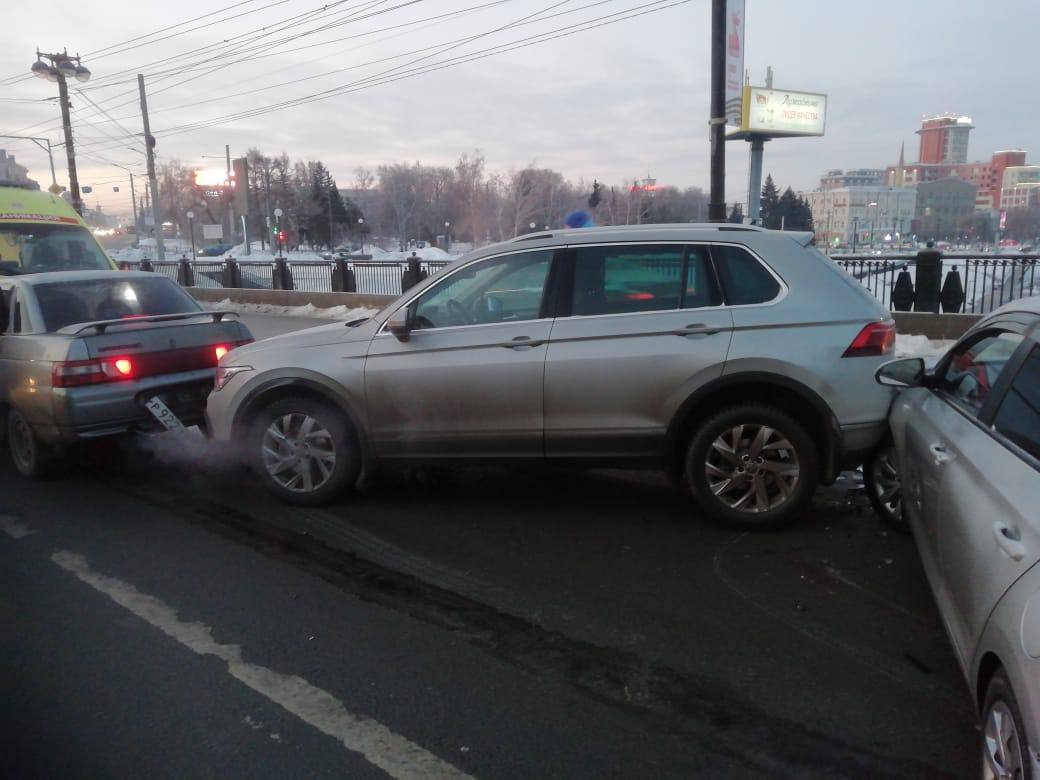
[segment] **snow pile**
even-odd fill
[[[922,335],[898,333],[896,337],[895,354],[896,358],[912,357],[935,358],[941,357],[955,342],[951,340],[932,340]]]
[[[298,317],[312,319],[336,320],[349,321],[371,317],[380,310],[370,307],[350,307],[343,305],[325,308],[316,307],[312,304],[289,306],[259,303],[244,303],[232,302],[229,298],[212,304],[206,304],[206,309],[229,311],[244,314]]]

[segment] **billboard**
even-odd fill
[[[773,137],[796,136],[824,136],[827,95],[770,89],[744,86],[742,120],[740,133],[757,134]]]
[[[232,169],[233,205],[236,215],[246,215],[250,214],[248,192],[249,194],[248,167],[247,158],[237,158],[232,161]]]
[[[203,230],[203,239],[223,239],[223,224],[203,224],[202,228]]]
[[[745,0],[727,0],[725,80],[725,107],[727,124],[741,126],[742,102],[742,94],[744,86],[744,39],[745,17]]]

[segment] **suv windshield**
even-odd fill
[[[164,277],[150,278],[126,278],[114,272],[112,280],[94,280],[48,283],[33,286],[47,332],[53,332],[69,325],[99,321],[202,311],[198,304],[173,281]]]
[[[0,225],[0,274],[25,273],[71,270],[114,270],[114,266],[89,231],[78,225],[59,225],[5,222]]]

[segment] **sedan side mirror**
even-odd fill
[[[400,341],[404,342],[409,340],[411,324],[407,305],[393,312],[387,322],[388,330]]]
[[[920,386],[925,375],[925,363],[922,357],[912,357],[886,362],[878,368],[875,374],[875,378],[878,383],[885,386],[906,388]]]

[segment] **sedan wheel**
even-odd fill
[[[15,467],[23,476],[34,478],[45,476],[49,473],[53,460],[53,452],[38,437],[22,413],[15,409],[8,411],[7,428],[8,447]]]
[[[875,511],[881,519],[894,528],[903,532],[909,532],[909,527],[903,512],[901,479],[898,470],[894,445],[889,442],[884,444],[867,459],[863,466],[864,485],[869,499]]]
[[[982,776],[987,780],[1035,780],[1027,737],[1017,702],[1004,671],[999,669],[989,682],[982,711],[982,730],[981,749]]]
[[[1022,776],[1024,764],[1022,746],[1012,713],[1003,701],[996,701],[989,711],[984,726],[983,743],[984,777],[999,780],[1019,780]]]

